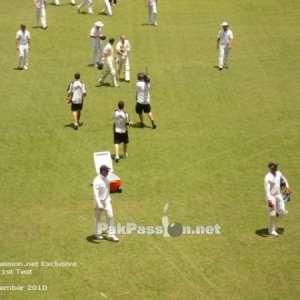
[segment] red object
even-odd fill
[[[119,191],[122,183],[121,179],[117,179],[119,180],[112,180],[108,181],[110,182],[110,191],[113,192]]]
[[[272,200],[268,200],[268,206],[271,208],[275,207],[274,206]]]

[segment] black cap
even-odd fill
[[[273,161],[271,161],[268,163],[268,167],[275,167],[276,165],[276,168],[279,164]]]
[[[104,171],[109,171],[110,169],[108,166],[104,165],[103,164],[100,168],[100,173],[102,173]]]

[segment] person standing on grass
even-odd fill
[[[22,24],[20,26],[20,30],[17,32],[16,37],[16,48],[18,51],[18,56],[17,69],[22,69],[21,65],[23,61],[23,69],[26,70],[28,69],[28,60],[29,50],[31,50],[31,40],[29,31],[26,30],[26,25]]]
[[[117,62],[117,79],[119,80],[121,76],[122,67],[124,66],[125,70],[125,80],[126,82],[130,82],[130,68],[129,57],[129,53],[131,49],[129,41],[127,40],[125,35],[122,34],[116,46],[116,50],[118,55]]]
[[[97,239],[101,240],[105,239],[102,234],[101,219],[102,212],[105,212],[108,231],[108,240],[115,241],[113,242],[118,242],[119,240],[115,235],[115,230],[113,224],[113,211],[111,202],[110,191],[110,184],[107,177],[109,173],[110,168],[103,164],[100,168],[100,173],[95,178],[93,182],[94,205],[95,213],[95,235]]]
[[[281,190],[281,185],[285,185],[285,186],[289,191],[290,194],[291,192],[289,188],[289,185],[286,179],[278,169],[278,163],[272,161],[268,163],[269,173],[265,177],[264,181],[264,185],[267,203],[268,208],[269,220],[269,224],[268,233],[273,236],[279,236],[276,228],[276,223],[279,218],[280,217],[287,214],[288,212],[285,208],[285,204],[282,197],[280,190]]]
[[[145,4],[148,10],[148,24],[151,25],[156,26],[158,25],[157,20],[157,0],[145,0]]]
[[[48,26],[47,27],[46,16],[46,0],[34,0],[35,5],[36,7],[36,11],[37,27],[39,27],[41,22],[42,28],[42,29],[46,30]]]
[[[84,83],[80,81],[80,74],[76,72],[74,76],[75,80],[74,81],[70,83],[68,90],[68,101],[71,105],[71,109],[73,116],[74,124],[74,128],[76,131],[81,124],[80,122],[81,112],[81,111],[83,107],[83,100],[85,96],[86,98],[86,88]]]
[[[226,22],[221,23],[222,30],[219,31],[217,39],[217,45],[216,47],[219,51],[219,62],[218,66],[220,71],[225,67],[228,67],[227,64],[230,49],[232,48],[232,44],[233,40],[234,37],[232,32],[229,28],[229,24]]]
[[[151,110],[150,99],[150,80],[149,76],[143,73],[138,73],[137,75],[138,81],[135,86],[136,92],[136,112],[139,116],[140,122],[142,128],[145,126],[143,120],[143,112],[147,114],[152,124],[152,128],[155,129],[156,127]]]
[[[103,50],[102,40],[104,40],[106,39],[105,35],[102,34],[102,29],[104,26],[104,24],[102,22],[98,21],[94,23],[94,25],[90,31],[90,37],[92,41],[92,65],[96,66],[98,62],[99,63],[102,60]]]
[[[119,163],[119,146],[122,142],[123,144],[123,157],[126,158],[128,157],[127,148],[127,144],[129,143],[129,139],[128,134],[127,125],[133,125],[133,122],[130,121],[128,113],[124,110],[124,105],[125,105],[123,101],[119,101],[118,104],[118,109],[117,109],[113,112],[114,126],[113,124],[114,134],[114,139],[115,157],[115,161]]]

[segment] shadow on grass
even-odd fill
[[[105,82],[103,83],[101,85],[97,84],[94,86],[98,88],[104,87],[115,88],[117,87],[115,87],[109,83],[107,82]]]
[[[138,123],[133,123],[135,124],[129,126],[132,128],[134,128],[145,129],[143,128],[153,129],[152,126],[147,125],[143,124],[145,125],[142,127],[140,122],[136,122]]]
[[[102,242],[100,241],[108,241],[114,243],[116,242],[109,239],[104,235],[103,236],[103,240],[96,239],[98,238],[93,234],[94,235],[91,235],[87,237],[86,238],[87,241],[94,244],[98,244]]]
[[[271,236],[268,233],[268,228],[264,228],[256,230],[256,234],[260,236],[265,238],[266,237]],[[277,234],[283,234],[284,232],[284,228],[277,228],[277,230],[275,230],[279,233]]]
[[[87,241],[91,243],[98,244],[102,241],[98,239],[97,239],[95,235],[93,235],[95,234],[91,235],[87,237],[86,238]]]
[[[68,123],[70,124],[65,124],[64,127],[66,128],[70,128],[74,129],[74,124],[72,123]],[[81,123],[80,122],[79,127],[82,127],[83,125],[83,123]]]

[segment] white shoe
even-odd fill
[[[128,153],[127,152],[123,154],[123,158],[128,158]]]
[[[108,236],[108,240],[116,242],[120,241],[119,240],[115,235],[111,235],[113,236]]]
[[[28,67],[24,66],[23,68],[24,70],[28,70]]]
[[[80,13],[80,6],[78,4],[77,8],[77,12]]]
[[[102,234],[97,234],[99,235],[96,234],[95,236],[97,240],[103,240],[104,238]]]
[[[271,231],[269,229],[269,235],[275,236],[279,236],[279,235],[276,231],[275,229]]]
[[[119,156],[116,156],[115,159],[115,160],[118,164],[119,160]]]

